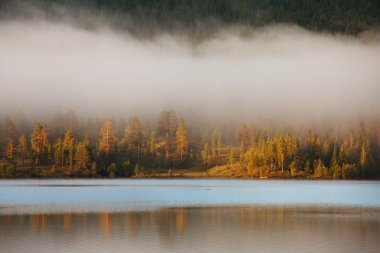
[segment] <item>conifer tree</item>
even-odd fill
[[[57,138],[53,145],[54,152],[53,156],[54,160],[56,166],[63,167],[64,159],[64,154],[63,143],[61,138]]]
[[[22,134],[19,139],[18,145],[17,148],[17,152],[19,159],[21,163],[21,165],[24,165],[25,160],[27,153],[27,142],[25,134]]]
[[[337,178],[335,177],[339,178],[339,170],[340,170],[337,157],[336,153],[336,149],[334,146],[332,157],[330,163],[330,172],[332,177]]]
[[[64,161],[66,166],[68,166],[69,171],[71,171],[73,166],[74,152],[74,146],[75,138],[74,138],[72,133],[71,130],[67,130],[69,131],[66,131],[65,136],[63,140],[63,145]]]
[[[245,152],[247,150],[251,143],[251,133],[249,127],[248,127],[244,124],[242,124],[239,130],[238,136],[238,140],[240,147],[241,152]]]
[[[221,158],[222,144],[222,139],[220,135],[219,134],[217,141],[217,152],[219,160]]]
[[[103,127],[100,129],[98,142],[99,144],[99,150],[107,155],[111,153],[114,149],[117,142],[116,131],[114,127],[113,121],[110,119],[106,119],[104,122]]]
[[[231,147],[230,152],[228,157],[228,161],[230,165],[233,165],[235,162],[235,154],[234,149],[235,148]]]
[[[203,165],[207,167],[211,163],[210,158],[210,152],[208,142],[205,142],[204,147],[203,145],[203,150],[201,152],[201,156],[203,164]]]
[[[13,141],[14,140],[10,140],[7,145],[6,152],[6,156],[9,162],[12,163],[14,162],[15,156],[15,152],[16,150],[15,145]]]
[[[284,149],[284,142],[282,137],[278,137],[278,136],[273,140],[275,141],[276,155],[277,164],[280,169],[281,167],[281,171],[284,172],[284,162],[285,158]]]
[[[40,123],[36,123],[35,127],[31,136],[31,148],[33,152],[33,155],[35,159],[35,164],[39,164],[43,158],[47,155],[48,151],[49,144],[47,131],[46,130]]]
[[[75,155],[75,166],[77,170],[84,169],[86,169],[88,166],[90,160],[88,147],[89,149],[89,143],[88,139],[83,139],[85,140],[80,141],[76,144]]]
[[[176,133],[176,143],[177,157],[179,157],[179,160],[182,161],[187,152],[188,148],[188,136],[184,121],[185,120],[181,119],[177,130]]]
[[[143,138],[140,121],[137,117],[133,117],[129,122],[127,128],[126,128],[124,137],[122,141],[123,143],[127,145],[127,149],[131,152],[137,157],[139,157],[141,150]]]

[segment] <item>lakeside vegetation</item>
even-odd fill
[[[158,118],[158,122],[148,121],[143,126],[138,117],[133,117],[128,120],[107,118],[103,120],[90,118],[78,118],[74,112],[70,111],[64,114],[58,113],[45,122],[32,123],[19,115],[13,121],[9,116],[0,121],[0,145],[1,149],[0,178],[57,177],[209,177],[268,178],[356,179],[371,178],[378,178],[380,174],[380,124],[376,121],[367,126],[364,120],[359,120],[352,129],[346,129],[338,125],[334,128],[328,127],[316,127],[308,129],[300,126],[289,126],[285,128],[274,125],[260,126],[253,124],[242,124],[236,128],[215,127],[208,129],[197,126],[197,122],[192,122],[189,128],[184,119],[177,119],[175,111],[161,111]]]

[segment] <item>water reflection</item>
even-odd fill
[[[46,219],[45,214],[36,214],[32,216],[33,218],[33,224],[36,231],[39,232],[44,231],[45,225],[45,221]]]
[[[206,207],[204,208],[169,208],[152,211],[119,213],[92,213],[74,214],[70,213],[51,215],[42,214],[34,215],[6,215],[0,216],[0,252],[126,252],[229,252],[234,251],[239,252],[268,251],[293,252],[297,251],[308,252],[378,252],[380,245],[380,213],[378,209],[344,208],[274,207]]]

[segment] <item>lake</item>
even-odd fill
[[[202,179],[198,180],[160,179],[117,179],[113,180],[0,180],[0,252],[257,252],[378,252],[380,247],[380,181],[318,181],[296,180],[216,180]]]

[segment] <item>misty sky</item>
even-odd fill
[[[262,113],[273,115],[284,113],[307,115],[374,113],[378,114],[380,110],[380,44],[378,40],[317,34],[305,31],[300,28],[282,25],[263,28],[253,32],[253,36],[248,38],[239,37],[229,30],[199,44],[190,43],[180,36],[161,35],[151,40],[139,40],[125,32],[117,32],[105,26],[92,30],[87,30],[63,23],[53,23],[35,20],[31,21],[4,21],[0,23],[0,111],[19,109],[27,113],[75,110],[80,113],[107,114],[136,113],[172,108],[224,116],[230,114],[251,116]]]

